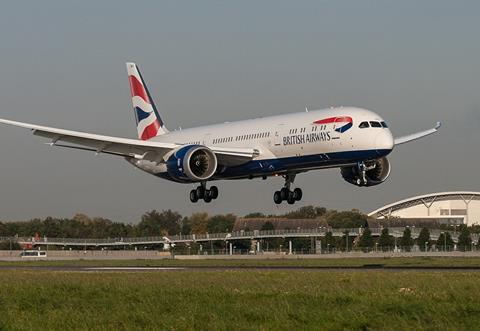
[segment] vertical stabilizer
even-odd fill
[[[136,120],[138,135],[139,139],[148,140],[156,136],[164,134],[168,132],[159,114],[152,98],[144,81],[136,64],[134,63],[126,63],[129,80],[133,106]]]

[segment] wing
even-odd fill
[[[32,130],[34,135],[51,139],[50,144],[54,146],[85,150],[131,158],[144,159],[163,163],[165,156],[182,146],[178,144],[131,139],[101,135],[42,126],[2,119],[0,119],[0,123],[24,128]],[[244,148],[211,148],[216,155],[220,164],[228,166],[241,164],[249,161],[258,155],[258,151],[254,149]]]
[[[243,164],[251,160],[260,155],[259,150],[250,148],[233,148],[229,147],[225,148],[215,147],[209,147],[216,155],[219,164],[226,166],[235,166]]]
[[[396,145],[404,144],[405,143],[419,139],[437,132],[440,127],[441,127],[441,123],[437,122],[436,126],[434,128],[424,131],[405,136],[397,138],[395,138],[394,143]]]

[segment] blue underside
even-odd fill
[[[241,178],[258,177],[275,174],[280,174],[292,171],[304,171],[317,168],[332,167],[355,163],[361,161],[376,159],[383,157],[389,154],[392,150],[363,150],[361,151],[355,151],[339,152],[311,155],[262,160],[254,160],[239,166],[231,167],[223,167],[219,166],[219,171],[209,180],[234,179]],[[183,182],[171,177],[168,173],[161,173],[156,176],[169,180]]]

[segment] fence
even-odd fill
[[[200,234],[144,237],[136,237],[93,239],[65,238],[50,238],[46,237],[38,238],[14,237],[0,237],[0,241],[9,242],[17,242],[24,245],[43,246],[84,247],[116,247],[120,248],[135,247],[142,245],[155,245],[174,246],[178,244],[209,243],[224,241],[225,242],[231,242],[245,240],[253,240],[257,241],[276,238],[290,239],[301,238],[311,238],[314,240],[325,237],[328,232],[332,233],[333,237],[346,237],[353,238],[361,236],[365,229],[361,228],[346,228],[338,229],[326,227],[321,227],[312,229],[296,229],[256,231],[238,231],[227,233]],[[454,242],[458,241],[458,232],[432,229],[430,232],[430,240],[436,241],[442,233],[449,232],[451,237]],[[405,228],[389,228],[389,234],[396,240],[403,236]],[[412,240],[418,238],[421,229],[410,227]],[[379,237],[383,228],[370,228],[373,237]],[[478,234],[472,234],[472,245],[471,250],[474,249],[473,241],[478,242]],[[322,247],[328,251],[334,247]],[[336,250],[342,250],[343,248],[337,246]],[[396,244],[394,249],[399,249]]]

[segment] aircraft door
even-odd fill
[[[280,124],[278,125],[277,125],[273,133],[273,144],[272,149],[276,152],[281,152],[284,150],[283,143],[283,139],[285,130],[285,126],[284,124]]]
[[[213,143],[211,137],[211,133],[208,133],[204,135],[202,143],[205,146],[214,144]]]

